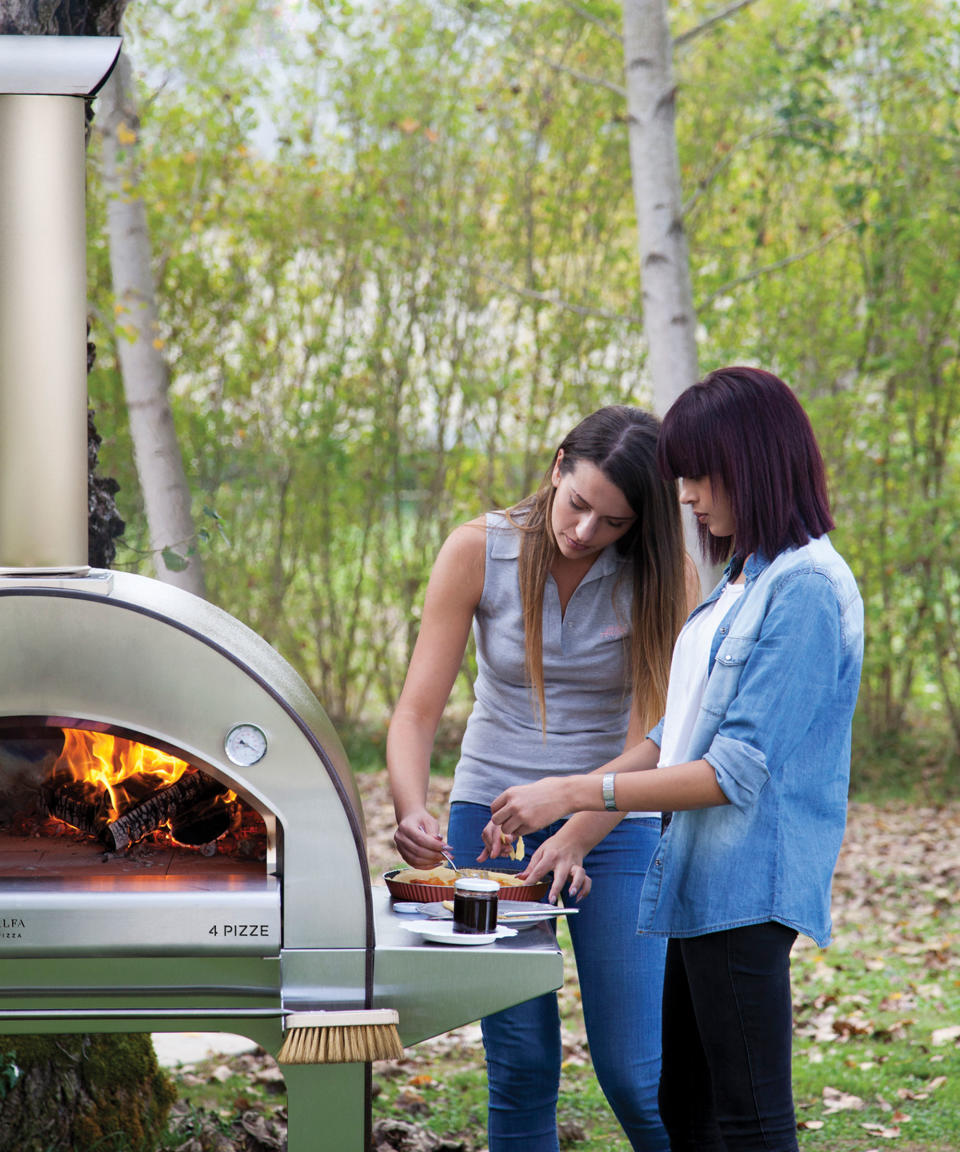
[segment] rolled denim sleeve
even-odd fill
[[[723,677],[739,676],[734,694],[723,707],[723,717],[703,757],[715,767],[718,783],[731,804],[744,809],[753,806],[771,776],[776,776],[795,748],[833,702],[837,687],[842,640],[839,603],[832,582],[818,571],[800,571],[785,578],[769,602],[756,639],[731,634],[732,652],[737,644],[747,646],[749,653],[738,670],[733,655],[724,667],[724,648],[720,650],[702,703],[709,710],[713,688],[723,697],[730,689],[723,684]]]
[[[714,769],[718,784],[730,803],[740,809],[748,809],[755,803],[770,777],[762,751],[738,740],[731,740],[718,733],[705,757]]]
[[[664,726],[664,720],[662,717],[657,725],[647,733],[647,738],[654,742],[658,747],[662,747],[662,737]]]

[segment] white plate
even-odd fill
[[[421,936],[426,940],[437,943],[473,946],[491,944],[497,940],[517,936],[516,929],[500,925],[492,933],[455,933],[452,921],[442,920],[422,920],[402,924],[404,928]]]

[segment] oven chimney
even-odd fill
[[[9,569],[67,573],[87,571],[87,461],[85,145],[85,98],[94,94],[109,76],[121,48],[119,37],[0,36],[0,574]]]

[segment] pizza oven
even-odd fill
[[[113,38],[0,37],[0,652],[0,1017],[0,1033],[219,1031],[244,1034],[277,1054],[288,1017],[305,1012],[396,1011],[401,1041],[408,1045],[559,986],[563,966],[549,926],[539,925],[509,941],[468,949],[425,944],[404,930],[384,887],[370,882],[361,806],[344,749],[321,705],[289,664],[259,636],[217,607],[168,584],[128,573],[91,569],[86,563],[86,328],[84,188],[84,104],[108,76],[121,47]],[[370,1063],[286,1064],[290,1152],[359,1150],[368,1145]]]

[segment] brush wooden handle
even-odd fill
[[[392,1009],[354,1009],[344,1010],[290,1012],[285,1015],[284,1024],[285,1031],[295,1028],[350,1027],[360,1027],[399,1024],[399,1013]]]

